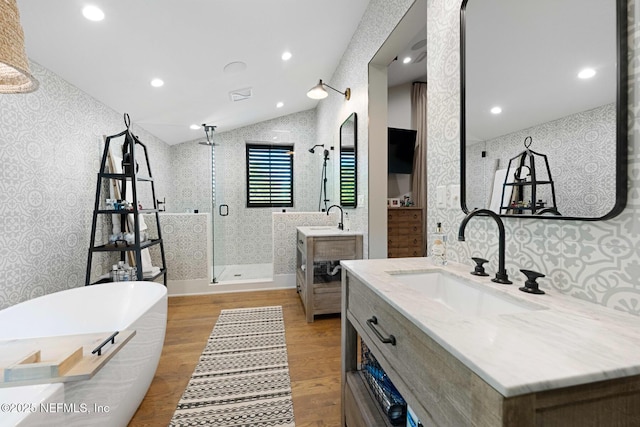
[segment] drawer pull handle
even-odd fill
[[[395,336],[391,335],[390,334],[388,338],[386,338],[376,329],[374,325],[377,325],[378,323],[376,316],[372,316],[372,318],[367,320],[367,322],[368,326],[372,329],[377,338],[383,343],[387,344],[389,343],[394,346],[396,345],[396,341]]]

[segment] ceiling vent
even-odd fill
[[[415,58],[414,63],[418,63],[422,61],[427,57],[427,52],[425,51],[423,51]]]
[[[229,94],[231,101],[236,102],[248,99],[252,97],[252,88],[243,88],[245,89],[240,89],[229,92]]]

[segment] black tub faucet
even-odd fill
[[[505,267],[505,232],[504,225],[500,217],[494,212],[488,209],[477,209],[468,213],[461,223],[460,226],[458,236],[458,241],[465,241],[464,231],[469,220],[477,215],[489,216],[493,218],[498,225],[499,235],[499,264],[498,271],[492,281],[497,283],[506,284],[512,284],[508,277]]]
[[[345,229],[344,228],[343,221],[344,223],[344,213],[342,207],[338,205],[331,205],[327,210],[327,216],[328,216],[331,209],[331,208],[335,207],[339,209],[340,211],[340,221],[338,225],[338,228],[341,230]]]

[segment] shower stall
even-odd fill
[[[215,139],[207,133],[207,142],[202,143],[211,147],[211,213],[212,247],[211,284],[234,285],[264,283],[273,281],[273,268],[271,214],[271,209],[256,209],[248,208],[244,199],[245,165],[245,154],[244,141],[225,139],[223,135],[216,135]]]

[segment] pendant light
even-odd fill
[[[24,34],[20,22],[19,13],[16,0],[0,0],[0,93],[26,93],[34,91],[38,88],[38,82],[31,74],[24,46]]]

